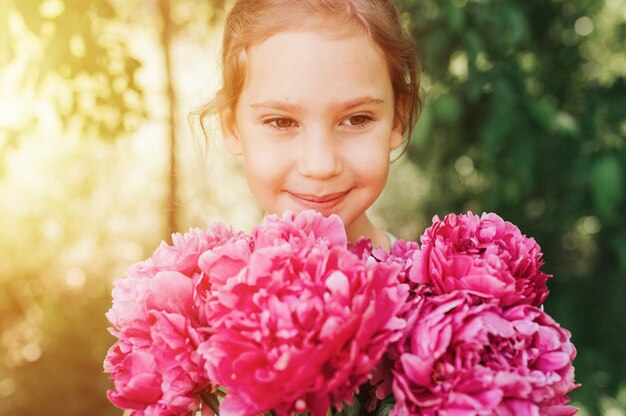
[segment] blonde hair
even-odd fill
[[[413,127],[420,113],[422,104],[419,95],[419,80],[420,64],[413,42],[402,26],[399,11],[390,0],[237,0],[228,16],[225,25],[222,47],[221,62],[223,71],[221,88],[216,95],[200,112],[200,121],[205,132],[203,119],[213,114],[218,113],[228,108],[234,110],[246,80],[247,68],[246,50],[253,44],[261,42],[277,32],[300,28],[307,25],[326,26],[334,29],[338,27],[349,29],[362,28],[381,49],[385,56],[393,89],[396,106],[396,113],[402,123],[404,136],[408,145]]]

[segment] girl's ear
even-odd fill
[[[243,153],[243,149],[241,141],[238,134],[235,119],[235,115],[233,109],[228,108],[221,111],[220,116],[221,129],[227,150],[233,155],[238,156]]]
[[[392,150],[398,149],[403,142],[404,122],[408,109],[408,100],[404,97],[399,100],[397,105],[392,128],[390,145]]]

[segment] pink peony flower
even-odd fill
[[[399,265],[401,269],[398,275],[398,282],[407,284],[409,288],[409,295],[406,301],[402,306],[397,315],[402,319],[406,319],[414,307],[415,298],[426,295],[430,290],[426,285],[412,282],[408,277],[413,265],[414,254],[420,250],[418,243],[412,241],[398,240],[391,245],[389,253],[380,248],[373,249],[371,240],[361,237],[356,243],[350,246],[350,250],[356,254],[365,261],[383,262],[389,264]],[[396,342],[401,342],[406,335],[402,334],[397,341],[391,343],[386,353],[374,369],[367,383],[360,388],[361,392],[359,396],[365,409],[369,412],[373,412],[380,401],[388,397],[392,392],[392,382],[393,378],[392,371],[393,365],[397,357],[394,346]]]
[[[192,302],[193,281],[179,272],[159,272],[149,283],[144,302],[147,319],[133,321],[133,326],[123,327],[119,333],[114,333],[120,340],[109,350],[104,366],[105,372],[110,373],[116,389],[107,393],[109,400],[118,407],[135,410],[140,414],[186,414],[199,407],[199,400],[194,394],[210,385],[204,369],[204,360],[196,351],[202,339],[193,319]]]
[[[449,214],[443,221],[434,216],[433,224],[421,237],[421,251],[416,251],[413,260],[414,264],[409,274],[410,279],[417,283],[424,283],[432,285],[434,294],[439,295],[458,290],[466,290],[500,305],[506,307],[524,303],[539,306],[547,296],[546,280],[551,277],[539,270],[543,264],[541,249],[534,239],[524,236],[516,226],[492,213],[486,213],[479,217],[469,212],[464,215]]]
[[[207,296],[206,316],[213,324],[213,333],[199,348],[207,363],[206,368],[210,378],[227,389],[228,393],[221,406],[221,413],[228,415],[255,415],[273,408],[279,415],[308,411],[313,415],[325,415],[331,404],[341,407],[343,401],[351,401],[353,393],[367,378],[390,342],[397,338],[405,322],[395,317],[407,294],[407,287],[397,283],[398,266],[373,263],[367,264],[347,250],[343,226],[337,217],[324,218],[319,214],[304,212],[296,216],[271,217],[253,231],[257,245],[227,244],[202,259],[201,266],[211,284],[212,296]],[[235,267],[219,267],[222,259],[231,259],[234,263],[247,265],[242,269]]]
[[[262,223],[253,230],[253,239],[256,248],[260,248],[274,246],[285,243],[290,243],[294,247],[305,241],[309,244],[324,244],[330,246],[334,246],[347,247],[347,237],[341,219],[336,214],[325,218],[322,214],[312,211],[306,211],[302,214],[296,214],[290,211],[285,211],[282,216],[273,215],[269,215],[264,218]]]
[[[152,255],[152,261],[156,269],[161,270],[176,271],[191,277],[198,269],[198,259],[200,255],[206,251],[222,244],[227,240],[235,236],[232,229],[220,223],[216,223],[206,231],[196,228],[192,228],[185,234],[176,233],[172,234],[173,245],[169,245],[163,242]]]
[[[150,290],[149,284],[151,279],[146,277],[140,277],[131,275],[126,278],[114,280],[114,286],[112,292],[113,304],[109,311],[105,314],[108,320],[117,328],[122,328],[131,326],[136,321],[147,321],[147,314],[144,303],[146,297]]]
[[[177,414],[185,415],[198,408],[200,402],[195,393],[212,386],[206,374],[204,358],[197,352],[198,345],[209,336],[209,324],[199,313],[196,301],[196,288],[200,285],[201,277],[198,261],[201,255],[241,236],[223,225],[217,224],[204,231],[193,229],[183,235],[174,233],[172,246],[162,243],[150,259],[130,266],[127,278],[115,280],[113,291],[113,305],[106,315],[109,320],[117,329],[110,331],[119,339],[108,352],[104,365],[105,372],[109,372],[115,388],[107,393],[109,400],[118,407],[135,410],[134,414],[144,415]]]
[[[363,260],[367,262],[370,258],[376,260],[372,256],[373,247],[370,239],[366,237],[361,237],[354,243],[348,243],[348,250],[356,255]]]
[[[233,238],[241,238],[241,234],[235,234],[232,229],[220,223],[216,223],[207,230],[193,229],[183,235],[176,233],[172,235],[173,243],[172,247],[163,241],[151,258],[134,264],[129,267],[126,278],[115,279],[112,293],[113,303],[111,309],[105,314],[109,321],[118,329],[132,325],[136,320],[145,321],[147,317],[145,303],[146,295],[150,292],[149,283],[154,276],[161,271],[176,271],[191,278],[199,271],[198,262],[200,255],[208,250],[218,247]]]
[[[389,254],[380,248],[372,250],[372,255],[376,260],[388,263],[395,263],[400,265],[402,269],[402,272],[400,276],[403,283],[407,283],[411,285],[414,290],[415,284],[408,277],[413,266],[413,260],[420,248],[417,242],[401,240],[396,240],[391,246]]]
[[[419,244],[413,241],[397,240],[391,246],[388,254],[383,248],[373,248],[371,240],[365,237],[360,237],[355,243],[349,245],[349,250],[354,253],[364,261],[374,261],[400,265],[401,271],[399,278],[402,283],[406,283],[410,285],[412,289],[417,289],[416,283],[410,280],[408,277],[413,267],[413,263],[420,249]]]
[[[399,356],[394,368],[393,391],[397,401],[390,415],[427,415],[450,414],[505,415],[574,414],[576,409],[567,405],[569,400],[566,395],[576,387],[572,362],[577,352],[570,340],[570,334],[540,309],[529,305],[518,305],[504,310],[494,304],[481,304],[466,292],[458,291],[449,294],[421,299],[408,324],[410,335],[398,348]]]

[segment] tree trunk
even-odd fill
[[[162,27],[160,39],[163,52],[165,73],[166,100],[168,108],[166,129],[169,139],[169,165],[168,186],[167,207],[166,211],[167,220],[166,224],[168,235],[178,231],[177,216],[178,211],[177,194],[177,179],[178,173],[176,160],[177,146],[176,131],[177,133],[176,118],[176,114],[177,104],[174,90],[172,72],[171,47],[173,35],[173,28],[171,20],[170,7],[170,0],[158,0],[159,10],[162,22]]]

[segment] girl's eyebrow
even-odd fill
[[[344,102],[340,102],[332,105],[333,109],[344,111],[349,110],[364,105],[374,105],[379,106],[384,104],[385,100],[371,96],[363,96]],[[250,107],[256,110],[269,109],[276,110],[280,110],[288,112],[302,112],[302,106],[286,102],[276,101],[266,101],[264,102],[250,104]]]
[[[364,105],[374,105],[379,106],[384,104],[385,100],[371,96],[364,96],[360,97],[341,103],[339,103],[335,106],[339,109],[343,111],[348,110]]]
[[[256,110],[270,109],[273,110],[280,110],[288,112],[298,112],[301,110],[301,106],[285,102],[275,101],[268,101],[264,102],[250,104],[250,107]]]

